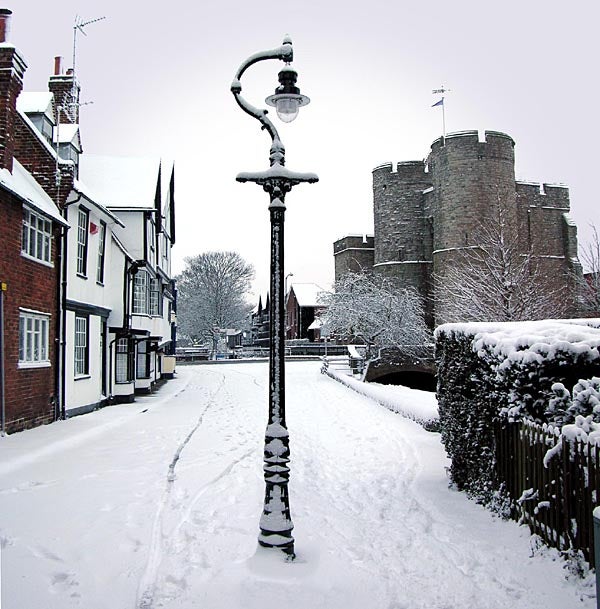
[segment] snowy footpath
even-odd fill
[[[176,378],[151,397],[0,439],[1,609],[279,609],[594,609],[594,590],[589,581],[572,581],[554,551],[533,551],[528,529],[498,519],[447,486],[447,461],[438,436],[320,373],[318,362],[287,364],[287,413],[291,451],[290,499],[298,560],[286,564],[280,553],[257,548],[258,523],[263,500],[262,453],[267,407],[267,364],[248,363],[180,367]]]

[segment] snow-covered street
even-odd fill
[[[529,530],[499,519],[448,487],[444,468],[447,464],[439,437],[319,373],[319,361],[287,364],[287,419],[290,432],[291,462],[290,496],[297,560],[287,564],[280,553],[257,548],[258,523],[263,501],[262,454],[267,412],[267,363],[222,364],[180,367],[176,378],[151,397],[0,439],[0,537],[2,548],[2,609],[136,609],[149,608],[256,609],[261,608],[322,609],[567,609],[596,607],[589,583],[566,581],[564,565],[553,551],[532,552]]]

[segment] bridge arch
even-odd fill
[[[370,363],[366,375],[365,380],[369,382],[375,382],[384,384],[401,385],[420,390],[435,391],[436,387],[436,372],[432,349],[425,349],[422,355],[418,357],[408,355],[400,349],[386,349],[381,352],[380,357]]]

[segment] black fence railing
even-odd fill
[[[495,430],[496,442],[496,473],[511,502],[511,515],[514,519],[527,524],[532,532],[538,535],[550,546],[563,550],[580,550],[591,567],[595,567],[593,531],[593,509],[600,504],[600,447],[592,440],[579,438],[569,439],[550,426],[524,421],[520,423],[499,424]]]

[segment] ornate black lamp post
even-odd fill
[[[290,514],[288,490],[289,470],[289,437],[285,417],[285,354],[284,281],[284,232],[285,196],[295,185],[304,182],[313,183],[319,180],[314,173],[297,173],[285,168],[285,150],[275,127],[267,117],[267,110],[255,108],[242,97],[240,79],[248,67],[260,61],[272,59],[283,60],[286,64],[279,74],[279,84],[274,95],[267,98],[266,103],[275,106],[279,117],[285,122],[291,122],[297,116],[299,107],[309,103],[309,99],[301,94],[296,85],[297,73],[289,65],[293,58],[292,41],[286,37],[281,47],[252,55],[240,67],[231,86],[231,90],[237,103],[244,111],[258,120],[271,137],[272,141],[269,160],[270,166],[266,171],[253,173],[246,172],[238,174],[237,181],[258,183],[270,196],[269,208],[271,228],[270,289],[269,417],[265,435],[264,463],[265,497],[258,541],[261,546],[279,548],[293,559],[294,553],[293,523]]]

